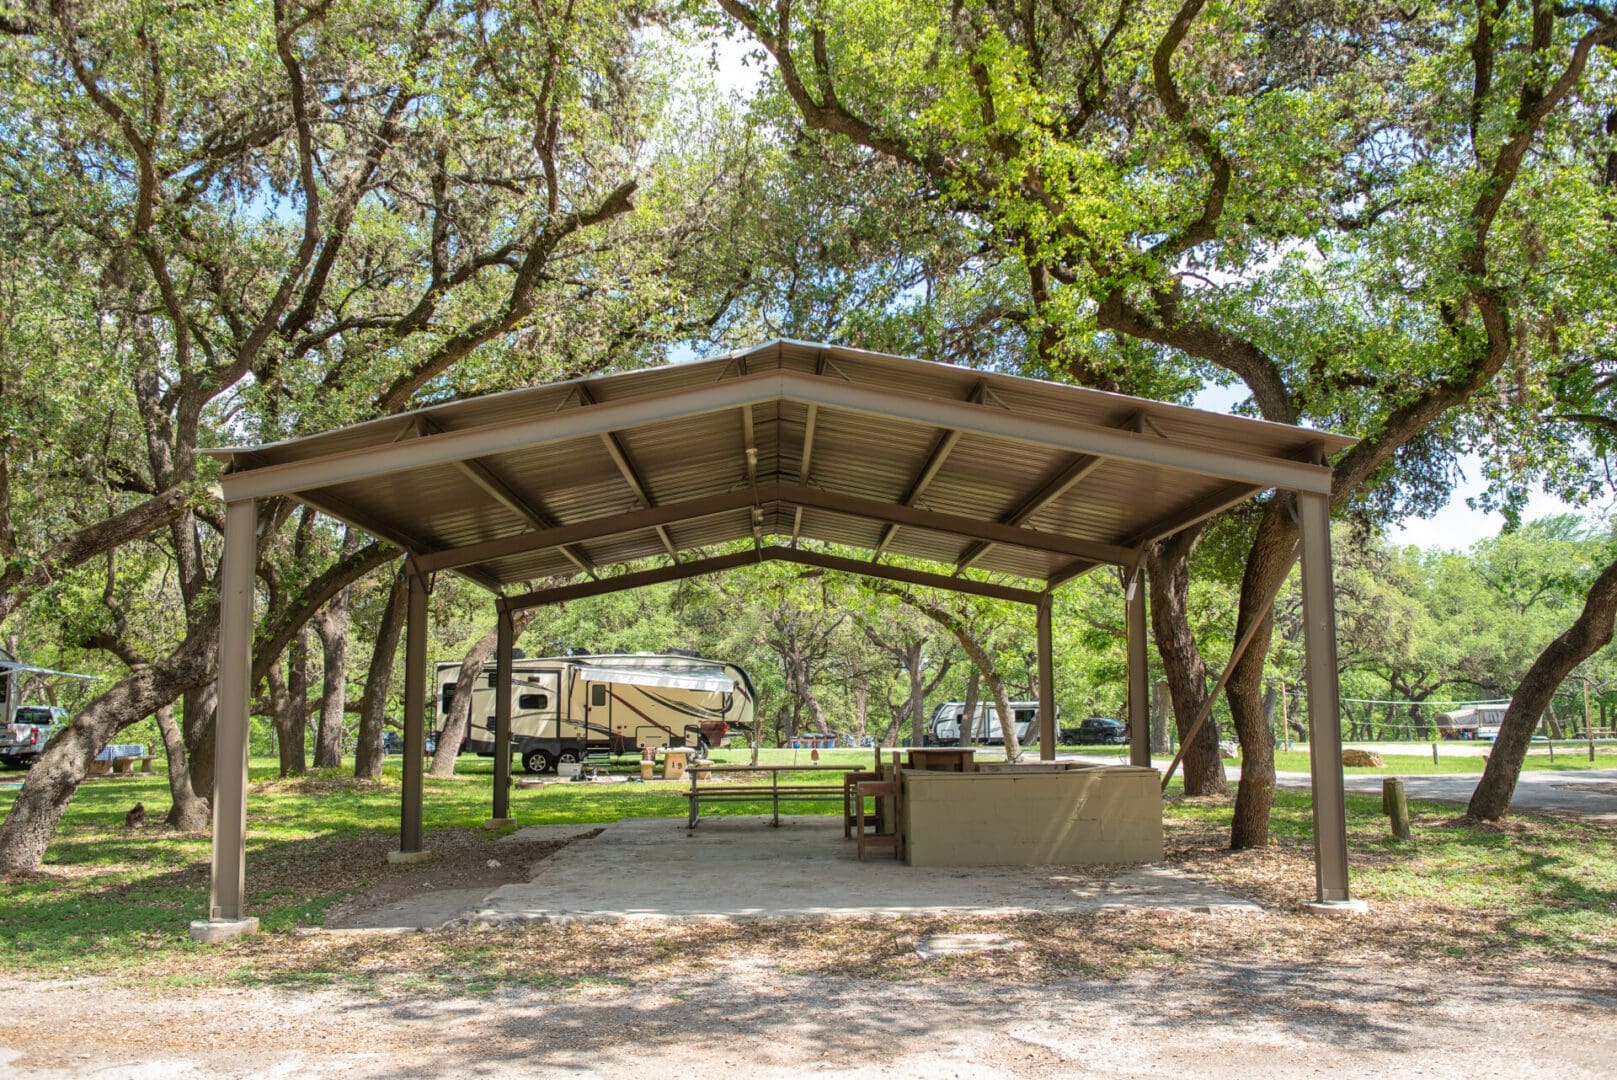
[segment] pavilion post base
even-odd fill
[[[1303,913],[1336,917],[1353,917],[1368,914],[1369,908],[1367,902],[1361,899],[1330,901],[1315,901],[1305,902],[1302,906]]]
[[[430,850],[411,851],[391,850],[386,853],[386,859],[389,864],[413,864],[428,861],[431,856]]]
[[[236,919],[214,919],[192,920],[189,925],[189,932],[192,939],[203,944],[222,944],[243,936],[255,934],[259,928],[259,920],[256,916]]]
[[[483,823],[483,828],[492,830],[516,826],[518,823],[514,817],[491,817]]]

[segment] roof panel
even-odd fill
[[[895,503],[908,497],[939,446],[944,428],[882,413],[880,401],[850,398],[840,406],[770,398],[768,373],[788,372],[905,395],[905,409],[927,399],[985,418],[1007,414],[1082,433],[1105,427],[1128,436],[1052,436],[1104,447],[1113,455],[1064,492],[1025,516],[1024,528],[1125,546],[1228,501],[1240,488],[1214,471],[1198,472],[1191,455],[1205,448],[1283,462],[1306,461],[1352,444],[1341,436],[1007,375],[811,343],[782,341],[701,361],[596,377],[459,401],[279,444],[214,451],[240,473],[271,466],[329,484],[307,491],[308,500],[425,555],[500,539],[506,552],[536,529],[604,522],[644,510],[613,454],[620,452],[658,508],[746,489],[748,478],[741,407],[718,405],[750,398],[758,484],[810,485],[829,493]],[[1013,427],[993,435],[964,432],[913,504],[922,510],[991,522],[1003,521],[1082,455],[1062,446],[1031,442]],[[665,524],[676,549],[707,548],[752,537],[753,512],[745,508]],[[869,549],[889,531],[884,522],[808,508],[801,513],[803,539]],[[656,530],[642,527],[585,540],[570,549],[598,565],[663,556],[667,551]],[[470,569],[506,582],[577,572],[576,566],[555,548],[493,558]],[[1042,579],[1073,563],[1071,557],[999,544],[978,555],[974,567]],[[892,553],[949,564],[977,546],[964,538],[903,525],[888,540]],[[769,535],[788,539],[799,516],[793,506],[763,506],[761,525]],[[569,418],[565,431],[587,433],[551,444],[530,445],[546,431],[532,422],[552,415]],[[748,377],[740,395],[693,397],[673,408],[659,404]],[[444,458],[470,439],[487,451],[469,467]],[[636,422],[598,426],[586,410],[598,407],[605,418],[632,411]],[[404,443],[420,465],[401,472],[390,447]],[[800,474],[811,410],[815,418],[809,476]],[[1156,439],[1171,447],[1177,469],[1157,464]],[[1277,475],[1231,468],[1229,475]],[[517,432],[486,440],[480,432]],[[330,483],[363,473],[365,480]]]

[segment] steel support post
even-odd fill
[[[1039,693],[1039,757],[1041,761],[1053,761],[1056,755],[1057,733],[1053,659],[1052,594],[1046,591],[1036,607]]]
[[[496,682],[494,757],[494,779],[492,824],[504,823],[510,820],[511,715],[513,676],[512,666],[514,637],[511,613],[502,609],[498,614],[497,629]]]
[[[407,567],[408,591],[406,637],[406,665],[404,695],[404,720],[403,787],[401,804],[400,853],[406,855],[422,852],[424,740],[427,664],[428,587],[424,576],[412,565]]]
[[[1328,496],[1298,492],[1302,545],[1302,591],[1310,720],[1310,757],[1316,860],[1317,901],[1323,904],[1349,901],[1336,633]]]
[[[1149,664],[1147,648],[1146,593],[1145,572],[1137,569],[1129,578],[1125,590],[1127,653],[1127,707],[1131,765],[1149,767],[1151,763],[1149,719]]]
[[[220,622],[218,662],[212,850],[209,921],[237,922],[245,919],[245,812],[254,613],[254,576],[257,555],[256,508],[253,499],[226,504],[223,560],[220,578]]]

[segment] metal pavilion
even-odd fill
[[[435,573],[454,572],[497,594],[500,678],[509,679],[514,611],[773,559],[1012,600],[1032,606],[1037,618],[1041,757],[1053,757],[1056,742],[1050,614],[1053,589],[1096,566],[1120,567],[1125,580],[1131,761],[1149,765],[1144,552],[1151,543],[1270,489],[1296,492],[1301,525],[1318,903],[1347,903],[1348,889],[1329,526],[1330,456],[1354,442],[1343,436],[1054,383],[820,344],[777,341],[711,359],[553,384],[452,402],[281,443],[207,451],[226,465],[212,877],[208,923],[221,934],[250,925],[243,903],[246,766],[258,499],[291,497],[402,548],[408,565],[404,780],[399,852],[421,852],[427,598]],[[508,818],[510,754],[497,751],[492,817]],[[576,583],[508,595],[511,585],[565,575],[586,575]],[[499,695],[496,746],[509,747],[509,699]],[[883,561],[889,553],[928,561],[949,572],[921,571]],[[664,566],[614,573],[621,564],[661,558]],[[859,560],[822,550],[826,544],[869,552]],[[1005,585],[1007,575],[1042,587]],[[751,544],[716,556],[708,549]]]

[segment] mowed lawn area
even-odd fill
[[[330,906],[394,873],[382,856],[396,844],[401,763],[395,756],[379,784],[359,784],[341,774],[279,780],[272,759],[254,759],[249,797],[248,900],[265,933],[232,946],[205,948],[189,942],[186,922],[206,914],[209,838],[171,834],[159,824],[169,803],[161,774],[87,781],[74,799],[39,877],[0,883],[0,972],[53,978],[93,973],[140,982],[202,983],[342,979],[357,955],[314,944],[332,938],[299,931],[321,925]],[[1460,822],[1455,806],[1412,802],[1415,836],[1407,842],[1392,841],[1377,798],[1348,796],[1354,892],[1373,906],[1366,920],[1330,920],[1296,914],[1296,903],[1312,895],[1310,802],[1306,792],[1279,791],[1273,821],[1275,844],[1261,851],[1227,852],[1230,799],[1186,800],[1175,785],[1165,806],[1169,862],[1252,896],[1272,913],[1199,936],[1198,923],[1146,913],[1107,921],[1066,920],[1056,933],[1038,920],[1024,920],[1026,933],[1048,944],[1078,936],[1089,944],[1112,934],[1116,948],[1101,969],[1121,973],[1141,963],[1159,964],[1198,949],[1299,950],[1313,956],[1378,948],[1417,957],[1467,957],[1509,963],[1588,960],[1617,945],[1617,840],[1610,828],[1557,819],[1524,817],[1497,827]],[[513,791],[512,810],[522,825],[606,823],[629,817],[682,817],[686,806],[681,782],[556,783]],[[411,980],[421,980],[423,964],[461,986],[486,983],[465,973],[494,964],[505,981],[534,977],[556,950],[532,947],[534,934],[573,942],[578,928],[540,926],[507,931],[414,934]],[[454,780],[426,780],[426,843],[469,837],[477,843],[490,809],[491,761],[467,757]],[[893,950],[894,930],[886,923],[864,940],[855,926],[838,931],[855,965],[862,949]],[[713,814],[767,813],[766,778],[758,802],[714,805]],[[822,765],[870,762],[870,751],[819,751]],[[810,751],[765,751],[765,763],[810,763]],[[791,813],[837,813],[834,803],[782,804]],[[125,814],[137,801],[144,804],[149,824],[127,829]],[[0,810],[8,809],[16,788],[0,788]],[[743,761],[745,753],[728,750],[719,760]],[[732,933],[756,942],[756,929]]]

